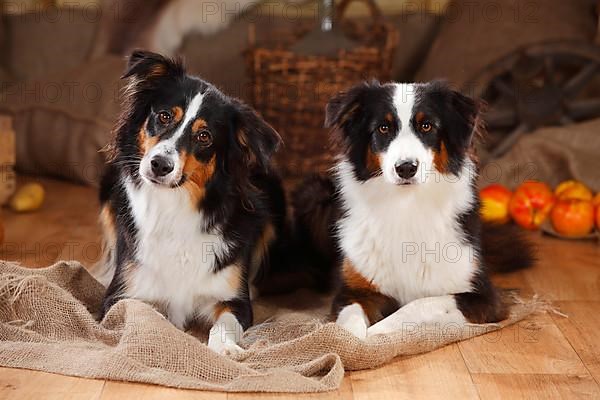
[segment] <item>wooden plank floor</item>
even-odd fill
[[[427,354],[397,360],[379,369],[348,373],[341,388],[336,392],[302,396],[311,399],[373,400],[407,398],[413,399],[450,398],[472,399],[529,398],[600,398],[600,246],[592,242],[571,242],[535,237],[541,259],[534,269],[494,278],[500,286],[521,288],[527,293],[535,293],[552,300],[568,318],[555,314],[543,314],[506,329],[446,347]],[[6,231],[6,243],[0,247],[0,259],[18,260],[33,267],[48,265],[58,259],[77,259],[90,266],[97,258],[99,231],[96,224],[97,203],[94,189],[44,179],[49,194],[42,210],[33,214],[15,215],[6,209],[2,210]],[[24,370],[0,368],[0,399],[156,399],[163,398],[196,399],[297,398],[296,395],[264,395],[232,394],[179,390],[147,385],[84,379]]]

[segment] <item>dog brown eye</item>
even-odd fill
[[[166,125],[170,123],[172,119],[172,118],[171,114],[165,111],[163,111],[158,114],[158,116],[159,122],[164,125]]]
[[[420,128],[421,132],[426,133],[430,132],[432,129],[432,127],[431,123],[426,121],[427,122],[423,122],[420,124]]]
[[[384,125],[379,126],[378,131],[382,134],[387,134],[389,131],[389,126],[384,124]]]
[[[208,146],[212,144],[212,137],[209,131],[201,131],[195,135],[195,139],[200,145],[204,146]]]

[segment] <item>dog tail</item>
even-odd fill
[[[484,223],[482,227],[481,239],[483,259],[488,269],[492,273],[507,273],[528,268],[534,265],[536,261],[536,256],[534,246],[523,231],[516,225]]]
[[[331,178],[315,174],[305,180],[294,189],[292,196],[292,201],[294,221],[295,241],[297,246],[302,269],[312,276],[318,290],[325,291],[330,290],[336,280],[337,265],[341,257],[335,231],[337,222],[341,214],[338,196],[334,183]]]

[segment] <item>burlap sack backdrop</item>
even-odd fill
[[[307,293],[255,303],[256,319],[262,322],[249,329],[244,336],[242,347],[249,349],[234,360],[221,356],[209,350],[203,341],[177,329],[149,305],[133,300],[123,300],[112,308],[102,323],[97,323],[92,314],[99,308],[104,288],[77,262],[61,262],[44,269],[28,269],[9,262],[0,262],[0,365],[85,377],[151,383],[173,387],[238,392],[319,392],[338,389],[346,369],[353,370],[377,367],[399,355],[412,355],[432,350],[453,342],[485,333],[519,321],[541,307],[539,301],[518,302],[514,305],[509,319],[499,324],[445,327],[437,330],[425,329],[370,338],[364,343],[334,324],[321,322],[329,301]]]
[[[556,127],[543,127],[525,135],[504,155],[500,158],[490,162],[482,168],[479,182],[481,187],[494,183],[500,183],[511,188],[515,188],[525,180],[540,180],[547,183],[553,188],[567,179],[575,179],[584,183],[595,192],[600,192],[600,176],[598,172],[600,165],[600,118],[580,123]]]

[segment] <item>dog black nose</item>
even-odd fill
[[[167,158],[160,156],[155,156],[151,161],[151,167],[153,174],[157,177],[161,177],[166,175],[173,171],[174,167],[174,163]]]
[[[397,174],[400,178],[407,179],[412,178],[417,173],[419,162],[414,160],[409,160],[407,161],[400,161],[395,164],[395,170]]]

